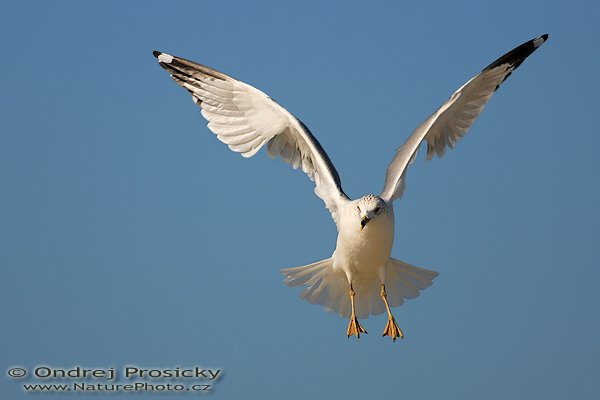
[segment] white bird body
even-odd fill
[[[357,206],[360,200],[356,200],[347,203],[338,210],[339,218],[339,229],[336,248],[332,257],[334,270],[342,269],[350,282],[361,281],[366,278],[370,279],[374,275],[379,276],[383,280],[385,276],[385,267],[390,257],[394,238],[394,220],[393,207],[389,206],[388,212],[382,212],[380,219],[369,216],[371,221],[363,228],[357,223],[361,218]]]
[[[465,135],[490,98],[507,77],[531,54],[547,40],[548,35],[542,35],[521,45],[499,58],[462,86],[411,134],[397,152],[388,167],[384,187],[380,196],[368,195],[353,201],[343,191],[340,178],[326,152],[304,124],[260,90],[213,69],[166,53],[154,52],[161,66],[169,72],[174,80],[192,94],[194,102],[202,108],[202,115],[209,121],[208,128],[232,150],[240,153],[245,157],[252,157],[267,143],[267,154],[274,158],[279,157],[294,168],[301,168],[315,183],[315,192],[325,203],[338,227],[338,239],[332,257],[306,266],[284,269],[285,283],[290,286],[306,286],[300,297],[351,318],[347,335],[365,332],[356,319],[388,310],[388,325],[383,333],[394,338],[403,337],[389,309],[402,304],[404,300],[418,296],[421,290],[431,285],[437,273],[401,262],[391,257],[395,227],[393,201],[403,195],[407,169],[415,160],[421,143],[427,142],[427,160],[436,155],[442,157],[447,147],[453,148],[459,139]]]

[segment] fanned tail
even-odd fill
[[[350,317],[351,307],[348,293],[349,285],[345,273],[341,271],[334,271],[332,257],[304,266],[282,269],[281,273],[285,276],[284,283],[289,287],[306,286],[299,296],[313,304],[322,304],[327,311],[335,312],[345,317]],[[390,257],[386,266],[385,283],[388,301],[391,308],[403,304],[404,299],[411,299],[417,297],[422,290],[430,286],[434,278],[438,276],[437,272],[413,266]],[[385,312],[385,306],[380,296],[381,281],[374,275],[372,278],[354,282],[356,314],[358,318],[364,318],[370,315],[377,315]]]

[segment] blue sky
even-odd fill
[[[320,398],[367,397],[491,399],[591,399],[600,396],[597,361],[600,354],[598,239],[599,214],[597,109],[600,33],[597,26],[598,2],[410,2],[136,2],[6,2],[0,15],[2,128],[0,135],[0,298],[2,366],[120,366],[131,364],[164,368],[193,365],[223,369],[212,398]],[[329,258],[335,245],[335,226],[306,176],[261,153],[249,161],[229,151],[209,131],[191,99],[156,63],[151,50],[166,51],[212,66],[260,88],[305,121],[336,164],[345,190],[352,197],[381,191],[386,166],[410,132],[464,82],[509,49],[543,33],[550,33],[550,40],[521,66],[495,95],[466,138],[443,158],[424,163],[423,156],[411,167],[403,200],[396,203],[395,258],[441,272],[432,287],[394,311],[407,338],[395,343],[380,337],[386,317],[372,317],[362,321],[369,334],[359,340],[345,338],[346,320],[299,299],[297,290],[284,287],[278,269]],[[6,376],[0,379],[0,393],[14,399],[30,397]],[[143,394],[147,397],[172,398],[171,394]],[[90,397],[70,392],[69,400]],[[115,399],[126,394],[96,395]]]

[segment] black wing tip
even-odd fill
[[[154,50],[153,54],[157,59],[160,65],[164,67],[165,67],[165,64],[170,64],[174,61],[174,57],[166,53]]]
[[[548,40],[549,36],[548,34],[544,34],[536,38],[531,41],[535,48],[539,47]]]
[[[548,34],[544,34],[520,45],[502,56],[486,67],[482,72],[488,71],[502,65],[508,65],[512,66],[512,70],[518,68],[520,64],[544,43],[546,42],[549,36]]]

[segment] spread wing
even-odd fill
[[[320,144],[303,123],[261,91],[249,85],[208,67],[178,57],[155,51],[154,54],[163,68],[168,71],[175,82],[190,92],[195,103],[201,107],[201,112],[208,122],[208,128],[233,151],[238,152],[245,157],[252,157],[267,143],[267,152],[273,158],[279,157],[295,169],[300,168],[316,183],[315,192],[325,203],[337,224],[337,205],[348,198],[342,189],[339,175],[328,156]]]
[[[387,170],[385,185],[381,195],[383,199],[390,201],[401,197],[404,192],[406,169],[415,160],[421,141],[427,141],[427,160],[431,159],[436,154],[441,158],[444,154],[447,146],[453,148],[458,140],[465,135],[490,98],[498,88],[522,62],[548,39],[548,35],[544,34],[521,45],[499,58],[462,86],[436,111],[417,128],[408,139],[397,151]]]

